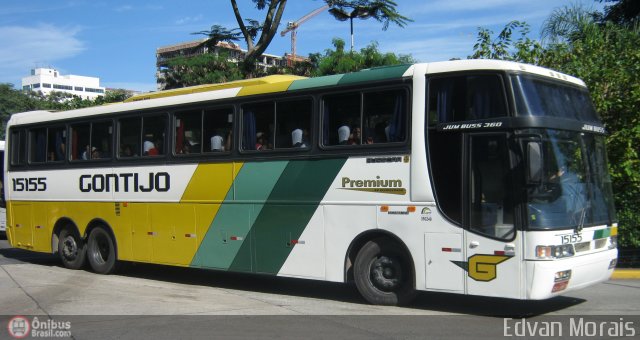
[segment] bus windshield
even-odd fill
[[[569,131],[547,130],[529,130],[536,134],[542,136],[542,150],[544,167],[541,184],[529,188],[527,202],[529,226],[532,229],[555,229],[578,228],[595,225],[610,224],[616,219],[610,178],[607,169],[604,136]]]
[[[549,80],[527,75],[519,75],[511,77],[514,90],[517,110],[517,114],[521,116],[542,116],[573,119],[589,122],[600,122],[600,119],[594,108],[589,95],[587,89],[572,85],[568,85],[559,81]]]

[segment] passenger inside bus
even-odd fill
[[[268,150],[269,148],[268,142],[268,138],[265,133],[259,131],[256,135],[256,139],[255,150],[261,151]]]
[[[350,129],[347,125],[343,125],[338,128],[338,144],[341,145],[348,145],[350,136],[351,135],[350,130]]]
[[[292,134],[292,146],[298,148],[303,148],[307,147],[303,139],[303,130],[298,128],[293,130],[291,136]]]
[[[154,156],[159,154],[158,150],[155,145],[154,143],[149,140],[145,140],[143,146],[143,155],[148,156]]]
[[[97,159],[101,158],[100,152],[99,151],[96,147],[92,147],[91,152],[91,159]]]
[[[225,150],[223,146],[223,138],[219,133],[219,131],[216,131],[216,133],[210,140],[211,145],[210,146],[210,150],[214,152],[221,152]]]

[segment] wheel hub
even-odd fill
[[[402,269],[398,260],[385,256],[381,256],[373,261],[370,269],[372,283],[373,283],[375,287],[384,291],[392,291],[399,287],[402,283]]]
[[[72,236],[69,236],[64,240],[63,245],[63,254],[65,258],[69,259],[73,259],[77,256],[78,252],[78,248],[77,244],[75,240]]]

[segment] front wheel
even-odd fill
[[[405,304],[411,301],[415,295],[415,290],[413,286],[413,276],[410,264],[410,259],[399,245],[395,242],[383,239],[376,239],[366,243],[360,250],[357,255],[354,265],[354,278],[357,289],[366,300],[370,303],[380,305],[396,305]]]
[[[86,259],[86,246],[84,241],[74,229],[67,227],[60,232],[58,242],[58,253],[64,266],[70,269],[79,269],[83,267]]]
[[[116,268],[116,253],[115,244],[110,234],[103,227],[97,227],[90,232],[87,243],[87,256],[90,265],[94,272],[101,274],[111,274]]]

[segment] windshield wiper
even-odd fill
[[[581,211],[579,224],[576,227],[575,231],[576,233],[580,233],[583,230],[584,224],[586,218],[586,214],[587,206],[585,206]]]

